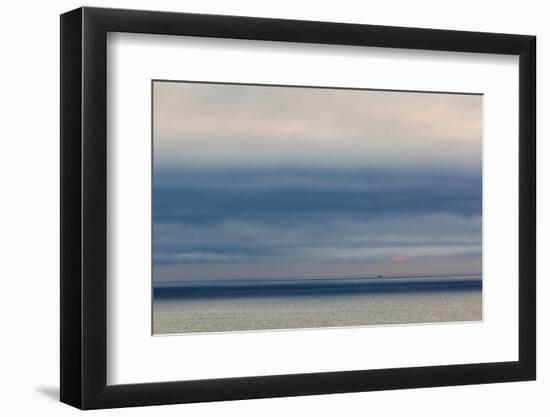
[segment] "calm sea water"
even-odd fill
[[[443,277],[322,279],[286,280],[188,282],[165,285],[156,285],[153,306],[153,333],[157,334],[264,330],[422,323],[473,321],[482,320],[482,293],[480,276]]]

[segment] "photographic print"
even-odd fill
[[[153,149],[152,228],[153,335],[168,334],[322,328],[333,327],[481,321],[482,313],[482,94],[397,91],[359,89],[153,80],[152,85],[152,145]]]

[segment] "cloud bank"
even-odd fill
[[[477,272],[481,270],[482,231],[481,130],[481,96],[246,86],[161,82],[154,86],[154,139],[153,216],[155,281],[168,280],[311,276]]]

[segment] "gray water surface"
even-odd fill
[[[155,298],[153,304],[153,333],[157,334],[289,329],[352,326],[473,321],[482,321],[482,289],[451,289],[453,290],[393,292],[373,292],[300,295],[248,296],[214,297],[179,297]]]

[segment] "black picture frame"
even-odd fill
[[[61,313],[61,401],[82,409],[89,409],[305,395],[534,380],[536,376],[536,118],[536,40],[533,36],[440,30],[244,17],[95,8],[85,7],[61,14]],[[121,32],[277,41],[517,55],[519,61],[519,361],[505,362],[298,374],[119,385],[107,385],[107,296],[106,249],[107,243],[106,42],[108,32]]]

